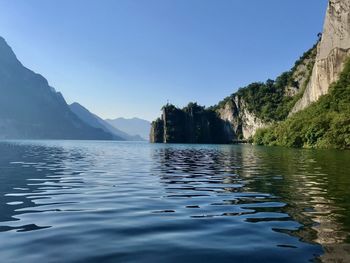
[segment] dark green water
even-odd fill
[[[350,152],[302,150],[245,146],[191,145],[157,145],[139,143],[61,141],[14,141],[0,143],[0,262],[185,262],[308,262],[312,261],[335,262],[350,262]]]

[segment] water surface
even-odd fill
[[[1,262],[178,262],[308,262],[312,261],[337,262],[350,262],[350,153],[339,151],[320,151],[246,146],[202,145],[158,145],[145,143],[62,141],[9,141],[0,143],[0,248]]]

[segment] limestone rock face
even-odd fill
[[[338,79],[350,54],[350,0],[329,0],[322,38],[318,43],[301,57],[290,71],[284,73],[274,81],[269,80],[265,83],[254,83],[229,96],[213,107],[199,110],[194,114],[193,108],[175,109],[167,108],[162,117],[153,123],[151,135],[151,142],[186,142],[195,143],[199,142],[214,143],[238,142],[251,138],[258,129],[266,127],[276,122],[281,121],[289,115],[305,108],[321,96],[328,93],[329,86]]]
[[[334,48],[345,49],[350,49],[350,0],[330,0],[327,12],[324,26],[324,30],[322,40],[320,44],[320,49],[318,55],[318,59],[326,59]]]
[[[247,106],[243,99],[236,95],[232,100],[226,103],[224,107],[218,110],[220,118],[224,121],[226,125],[225,129],[226,133],[234,139],[248,139],[254,135],[257,129],[265,127],[268,125],[261,120],[252,113],[247,110]]]
[[[245,107],[242,112],[242,134],[244,139],[247,139],[251,137],[256,133],[257,129],[263,128],[267,126],[267,124],[265,123],[254,115],[255,114],[250,113]]]
[[[310,54],[300,61],[297,66],[293,69],[292,79],[293,81],[284,89],[285,96],[292,97],[296,95],[308,84],[312,71],[312,69],[315,63],[315,59],[317,51],[317,47],[316,46],[310,50]]]
[[[321,41],[318,46],[318,50],[316,60],[310,81],[302,97],[293,108],[291,113],[294,113],[303,109],[310,105],[312,102],[317,101],[320,96],[327,94],[330,84],[338,80],[340,74],[344,67],[345,62],[350,54],[350,0],[330,0],[328,7],[324,26],[324,30]]]
[[[232,141],[235,137],[239,136],[241,126],[239,120],[239,108],[238,108],[236,103],[234,102],[227,102],[224,107],[218,110],[218,114],[220,118],[224,121],[224,129],[226,136],[230,137]]]

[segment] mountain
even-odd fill
[[[310,77],[304,92],[294,106],[288,118],[280,122],[270,125],[264,129],[259,130],[254,136],[254,141],[256,144],[285,146],[292,147],[321,148],[327,148],[350,149],[350,25],[349,21],[350,15],[350,0],[330,0],[328,5],[322,37],[317,47],[317,53]]]
[[[115,119],[107,119],[106,121],[111,125],[114,127],[131,135],[137,135],[141,136],[144,140],[149,140],[149,135],[151,124],[149,121],[138,118],[127,119],[123,118],[119,118]]]
[[[162,116],[152,123],[151,132],[151,142],[182,143],[230,143],[249,139],[254,136],[257,130],[265,127],[274,122],[284,120],[288,116],[294,105],[301,96],[310,77],[312,68],[314,64],[317,51],[316,45],[305,53],[295,64],[291,70],[283,73],[274,80],[268,80],[264,82],[253,83],[240,89],[236,92],[224,99],[216,105],[208,108],[201,107],[195,103],[191,103],[182,109],[178,109],[172,105],[165,105],[162,110]]]
[[[55,91],[55,89],[49,86],[48,81],[42,76],[24,67],[4,39],[0,37],[0,139],[84,139],[111,140],[113,136],[101,129],[94,128],[88,125],[78,118],[70,109],[61,93]]]
[[[95,128],[101,129],[107,133],[109,133],[113,135],[113,139],[116,140],[139,141],[144,140],[139,136],[133,136],[126,133],[114,127],[107,122],[96,115],[92,113],[84,107],[78,103],[75,102],[69,106],[72,112],[73,112],[82,120],[87,124]]]
[[[350,59],[346,63],[345,68],[340,75],[340,79],[331,85],[327,94],[320,96],[318,100],[302,110],[295,113],[282,122],[275,123],[265,128],[257,131],[253,139],[255,144],[273,146],[301,147],[306,148],[323,148],[350,149]]]
[[[318,42],[297,61],[291,70],[283,73],[274,80],[254,83],[240,89],[211,108],[205,108],[193,103],[181,109],[169,104],[163,107],[162,116],[152,123],[151,132],[151,142],[170,143],[230,143],[244,140],[266,145],[277,145],[297,147],[332,148],[350,148],[350,84],[347,80],[350,76],[350,65],[346,67],[350,56],[350,0],[330,0],[328,5],[323,34],[319,36]]]
[[[310,80],[302,97],[293,108],[292,113],[294,113],[304,109],[324,95],[328,93],[330,85],[338,80],[341,73],[350,54],[350,0],[330,0],[327,9],[323,32],[321,40],[318,46],[316,61],[313,68]]]

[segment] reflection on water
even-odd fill
[[[0,253],[4,262],[177,262],[235,262],[242,259],[246,262],[307,262],[318,258],[325,262],[350,262],[350,173],[349,152],[300,150],[246,146],[170,145],[152,145],[144,143],[43,141],[28,142],[0,142],[0,240]]]

